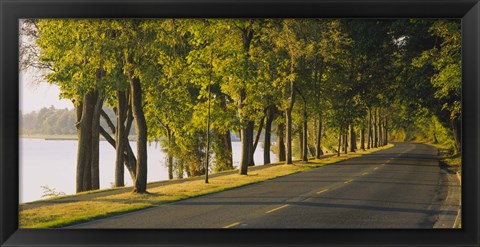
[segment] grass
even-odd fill
[[[307,162],[296,161],[293,165],[278,163],[249,169],[249,175],[240,175],[236,173],[227,172],[210,177],[208,185],[201,179],[187,179],[183,181],[171,181],[165,182],[159,186],[152,186],[153,183],[149,184],[148,193],[144,194],[136,194],[128,192],[124,189],[104,190],[44,200],[20,205],[19,218],[19,228],[45,228],[62,227],[89,221],[156,206],[171,202],[235,188],[304,171],[326,165],[361,156],[366,154],[393,147],[393,144],[382,147],[354,153],[343,154],[339,157],[331,156],[319,159],[312,159]],[[109,193],[100,194],[105,191]]]
[[[439,149],[439,157],[442,162],[448,166],[461,174],[461,162],[462,164],[461,156],[458,154],[454,154],[453,148],[450,144],[438,143],[427,143]]]

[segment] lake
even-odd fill
[[[77,140],[52,140],[20,138],[19,155],[19,197],[20,203],[29,202],[41,199],[44,192],[41,186],[47,186],[59,192],[63,192],[66,194],[75,194],[76,168]],[[111,188],[114,181],[114,174],[115,150],[107,141],[100,141],[100,189]],[[168,176],[166,164],[166,155],[160,150],[160,146],[153,143],[148,146],[148,182],[168,180]],[[241,142],[232,142],[233,157],[234,167],[238,166],[241,157]],[[263,154],[262,143],[259,144],[254,155],[255,164],[259,165],[263,165]],[[125,170],[125,183],[127,187],[133,184],[126,168]],[[275,163],[278,159],[271,151],[271,161]],[[133,150],[136,150],[136,142],[130,142]]]

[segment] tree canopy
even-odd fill
[[[117,151],[116,186],[123,186],[123,166],[127,167],[135,183],[135,192],[146,193],[146,141],[160,141],[168,156],[169,178],[203,175],[209,172],[233,169],[231,137],[238,134],[243,142],[239,173],[246,176],[258,143],[265,145],[264,161],[269,164],[271,148],[279,155],[279,160],[292,164],[294,157],[306,161],[310,158],[320,158],[325,152],[338,153],[381,146],[390,141],[429,140],[448,143],[458,155],[461,151],[461,28],[459,20],[411,19],[391,20],[329,19],[39,19],[23,21],[22,34],[33,40],[34,45],[21,45],[22,68],[34,68],[44,75],[45,81],[60,86],[61,98],[70,99],[75,105],[75,117],[68,111],[42,110],[38,113],[26,115],[24,119],[36,118],[35,124],[25,120],[25,129],[41,129],[47,133],[77,134],[79,138],[77,169],[77,192],[95,188],[98,160],[98,136],[103,135]],[[137,151],[132,150],[126,136],[132,131],[136,132]],[[209,167],[206,163],[210,156],[212,161]]]

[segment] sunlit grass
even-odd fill
[[[454,154],[452,146],[450,143],[427,143],[439,149],[439,158],[445,163],[450,166],[457,167],[461,166],[461,156],[458,154]],[[462,170],[458,171],[461,172],[461,171]]]
[[[160,186],[150,187],[147,194],[134,194],[130,192],[119,191],[106,196],[91,196],[96,193],[105,191],[104,190],[91,193],[87,193],[77,196],[67,196],[60,198],[46,200],[30,203],[27,205],[42,204],[37,207],[25,207],[20,204],[19,221],[20,228],[46,228],[61,227],[80,223],[159,205],[188,198],[226,190],[275,178],[288,175],[322,166],[339,162],[348,159],[361,156],[365,154],[393,147],[394,145],[390,144],[380,148],[363,151],[358,151],[355,153],[343,154],[339,157],[335,156],[331,156],[320,159],[312,159],[305,163],[297,161],[292,165],[281,164],[279,163],[260,169],[256,169],[250,170],[248,175],[230,174],[223,174],[209,179],[208,185],[202,180],[189,180],[179,183],[171,183],[167,182]],[[70,198],[66,202],[65,198]]]

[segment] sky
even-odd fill
[[[33,111],[37,111],[44,107],[49,107],[53,105],[56,108],[64,108],[73,109],[74,107],[70,100],[61,100],[59,97],[60,92],[59,87],[48,83],[41,79],[41,76],[38,71],[26,69],[28,70],[22,70],[19,75],[19,107],[23,115]],[[32,42],[25,38],[20,31],[20,40],[27,44]],[[20,20],[19,27],[21,28],[23,24],[23,20]]]
[[[68,100],[60,99],[59,96],[60,91],[58,86],[49,84],[45,81],[36,79],[35,75],[30,72],[21,72],[19,78],[20,82],[19,85],[19,98],[20,109],[23,114],[29,113],[33,111],[37,111],[44,107],[49,107],[53,105],[56,108],[64,108],[73,109],[73,104]]]

